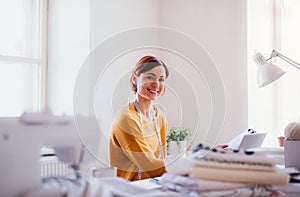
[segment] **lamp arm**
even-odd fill
[[[271,56],[268,60],[274,57],[278,57],[290,64],[296,68],[300,70],[300,64],[294,61],[278,52],[274,50],[273,50],[271,54]]]

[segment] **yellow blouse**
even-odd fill
[[[164,157],[166,154],[166,142],[167,122],[165,116],[160,112],[156,106],[153,107],[156,115],[155,122],[150,122],[143,120],[143,124],[141,124],[140,116],[132,104],[130,104],[121,109],[111,127],[110,140],[110,165],[118,168],[117,175],[130,181],[139,180],[138,171],[142,170],[142,179],[159,176],[165,172],[164,162],[160,157],[160,148],[157,131],[159,130]]]

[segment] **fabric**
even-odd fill
[[[235,196],[237,197],[244,196],[242,197],[253,196],[267,196],[272,197],[270,196],[282,197],[287,196],[278,190],[273,188],[272,186],[256,184],[249,184],[228,182],[214,181],[205,180],[201,179],[193,179],[185,176],[175,175],[165,173],[161,178],[160,176],[159,181],[165,190],[169,190],[178,192],[182,194],[182,196],[195,196],[204,197],[206,196],[211,197],[215,196],[216,197],[231,197]]]
[[[180,197],[179,193],[157,190],[150,190],[138,187],[131,183],[133,183],[120,178],[99,178],[87,177],[83,176],[82,178],[78,179],[63,177],[50,177],[43,180],[43,184],[39,188],[35,188],[32,190],[20,196],[27,197],[55,197],[64,197],[68,196],[73,197],[114,197],[118,196],[127,197],[137,196],[142,197]]]
[[[155,116],[156,123],[143,120],[141,121],[138,113],[132,104],[129,104],[122,108],[118,114],[111,128],[110,143],[110,165],[118,168],[117,175],[130,181],[139,180],[138,175],[138,170],[142,170],[142,179],[159,176],[165,172],[164,162],[160,157],[160,149],[157,131],[159,132],[164,156],[166,155],[166,140],[167,122],[165,116],[160,112],[156,106],[154,106]]]
[[[43,180],[43,184],[39,187],[20,195],[26,197],[33,197],[48,196],[63,197],[67,196],[76,197],[90,197],[99,196],[112,197],[116,196],[129,197],[133,196],[146,197],[184,197],[188,196],[207,197],[241,197],[239,196],[248,197],[262,196],[275,197],[285,197],[288,196],[278,190],[271,187],[272,186],[258,185],[240,185],[243,187],[232,187],[228,185],[225,189],[201,191],[190,187],[192,185],[199,185],[205,182],[201,181],[195,184],[195,180],[183,176],[169,177],[169,181],[161,182],[162,190],[154,189],[147,189],[139,187],[134,184],[136,182],[129,182],[121,178],[95,178],[86,176],[82,176],[82,178],[78,179],[63,177],[49,177]],[[216,184],[220,184],[217,181]]]
[[[261,184],[276,185],[288,185],[290,176],[287,174],[278,170],[273,171],[251,170],[246,170],[226,168],[218,168],[204,167],[196,166],[198,167],[194,167],[190,170],[189,177],[194,178],[198,178],[210,180],[221,181],[226,181],[235,182],[242,183],[240,182],[247,183]]]
[[[164,173],[160,179],[159,180],[162,185],[169,183],[173,183],[175,184],[184,186],[186,189],[190,189],[196,191],[202,191],[200,192],[207,191],[226,190],[239,188],[248,186],[251,184],[239,183],[227,182],[217,181],[213,181],[201,179],[194,179],[190,178],[187,176],[175,175],[167,173]]]

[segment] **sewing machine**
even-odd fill
[[[77,132],[77,124],[75,124],[72,117],[62,116],[59,117],[42,114],[26,114],[21,117],[10,117],[0,118],[0,175],[0,192],[1,196],[18,196],[40,186],[41,182],[40,165],[40,150],[42,146],[52,146],[57,153],[59,160],[70,163],[78,163],[82,143],[81,139],[91,147],[98,148],[100,131],[95,124],[90,124],[90,119],[86,117],[82,117],[80,120],[80,127],[85,129],[84,131],[84,135],[79,136]]]

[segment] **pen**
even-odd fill
[[[160,183],[158,179],[156,178],[151,178],[151,181],[159,185],[160,185]]]

